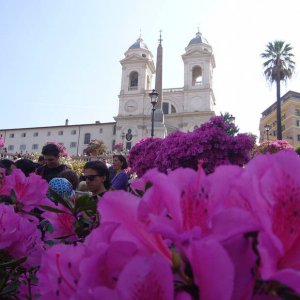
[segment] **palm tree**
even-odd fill
[[[263,64],[265,77],[271,84],[276,81],[276,91],[277,125],[277,139],[282,141],[281,111],[280,88],[281,81],[285,81],[291,77],[294,71],[295,63],[291,58],[295,55],[291,51],[293,48],[288,44],[283,41],[275,41],[267,44],[265,52],[261,54],[261,57],[267,59]]]

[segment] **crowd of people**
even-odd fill
[[[125,170],[128,167],[126,159],[123,155],[119,154],[113,156],[112,165],[108,164],[105,160],[87,161],[83,167],[82,173],[80,176],[66,165],[60,162],[60,151],[56,144],[46,144],[42,150],[42,154],[39,158],[37,163],[27,158],[20,158],[16,160],[4,159],[0,159],[0,168],[5,169],[5,175],[10,175],[15,168],[20,169],[27,177],[32,173],[39,175],[49,183],[49,191],[51,190],[63,197],[70,197],[77,194],[87,194],[98,199],[102,197],[107,191],[118,190],[128,190],[128,176]]]

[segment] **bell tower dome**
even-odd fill
[[[146,90],[151,90],[152,78],[155,72],[155,68],[153,60],[153,56],[146,45],[140,36],[135,43],[131,45],[125,53],[125,58],[120,61],[122,68],[122,74],[121,89],[120,94],[131,94],[142,93]]]
[[[184,64],[184,91],[189,93],[190,102],[189,109],[200,111],[204,110],[209,111],[214,111],[215,100],[213,92],[213,70],[215,67],[215,61],[211,45],[207,41],[198,30],[195,37],[191,39],[188,45],[185,49],[185,53],[182,56]]]

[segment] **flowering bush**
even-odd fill
[[[94,139],[92,140],[91,140],[87,147],[88,148],[85,148],[83,152],[87,155],[90,156],[97,156],[105,154],[107,150],[107,148],[103,141],[102,140]]]
[[[4,147],[4,143],[2,135],[0,135],[0,148],[3,148]]]
[[[261,153],[265,154],[266,153],[276,153],[282,150],[286,149],[290,150],[294,150],[294,149],[287,141],[283,140],[277,140],[275,141],[266,141],[257,146],[254,151],[254,155],[257,155]]]
[[[159,138],[147,138],[141,140],[133,146],[129,153],[128,162],[131,167],[132,171],[137,173],[138,176],[142,176],[146,171],[155,167],[155,162],[160,148],[162,144],[163,140]]]
[[[165,173],[169,170],[173,170],[182,167],[187,167],[197,169],[198,162],[202,159],[204,170],[208,173],[212,173],[216,166],[224,164],[231,164],[244,165],[250,160],[250,152],[254,145],[254,140],[251,135],[243,134],[239,134],[234,137],[231,133],[234,128],[234,125],[225,121],[223,117],[212,117],[210,121],[201,125],[201,127],[190,133],[185,133],[178,131],[169,135],[163,140],[150,138],[142,140],[131,149],[129,157],[129,163],[138,176],[142,176],[147,170],[156,167],[161,171]],[[156,141],[154,144],[152,141]]]
[[[155,170],[148,171],[137,183],[138,188],[144,185],[144,196],[140,198],[123,191],[107,192],[98,205],[98,209],[101,216],[101,225],[97,228],[79,245],[57,245],[47,250],[43,255],[40,269],[37,274],[39,280],[38,289],[42,299],[202,299],[206,300],[225,299],[298,299],[300,295],[300,257],[299,253],[300,241],[300,159],[295,153],[283,151],[274,155],[259,156],[252,160],[246,168],[230,165],[218,167],[213,174],[205,175],[202,168],[197,171],[190,169],[178,169],[166,175]]]
[[[120,300],[139,299],[143,300],[188,299],[214,300],[267,299],[300,299],[300,158],[294,151],[281,151],[275,154],[258,155],[243,168],[235,165],[219,165],[212,174],[206,175],[200,163],[197,171],[189,168],[179,168],[165,175],[154,168],[132,183],[132,189],[141,191],[141,197],[122,191],[107,192],[97,204],[98,212],[101,218],[101,224],[87,235],[79,231],[80,220],[86,225],[86,221],[77,217],[84,209],[86,213],[97,205],[86,197],[72,202],[67,199],[58,198],[59,205],[48,204],[49,210],[43,214],[52,223],[55,235],[73,235],[70,240],[60,239],[66,243],[43,247],[35,222],[25,216],[28,212],[18,209],[17,201],[0,205],[0,274],[8,275],[9,279],[3,282],[1,276],[0,298],[43,299],[116,299]],[[16,190],[15,180],[9,180],[7,176],[2,179],[0,195],[7,185]],[[31,280],[33,267],[37,278]],[[26,289],[20,283],[25,281]]]

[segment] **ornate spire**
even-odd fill
[[[161,45],[162,40],[163,42],[162,37],[162,30],[158,31],[160,32],[160,36],[158,40],[160,45]]]

